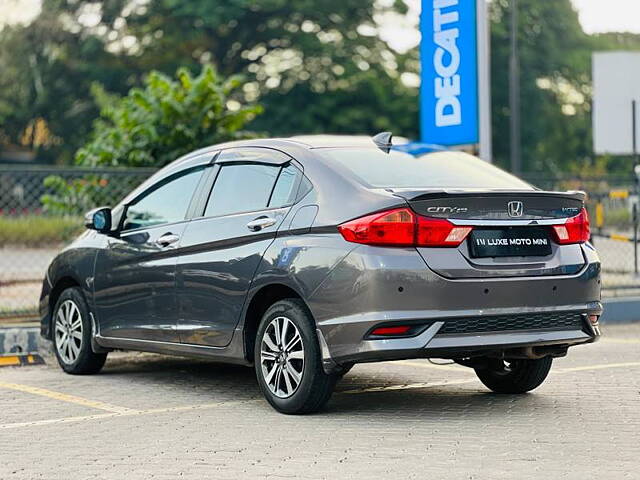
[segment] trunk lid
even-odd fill
[[[483,222],[489,220],[500,221],[504,220],[531,223],[535,221],[555,220],[572,217],[578,214],[584,205],[586,197],[585,192],[554,192],[531,190],[492,190],[458,190],[421,191],[417,190],[392,190],[393,194],[406,200],[414,211],[419,214],[432,217],[459,220],[478,220]]]
[[[414,211],[423,216],[447,219],[456,225],[473,225],[473,231],[458,248],[429,248],[421,247],[417,249],[427,264],[434,272],[451,279],[531,276],[576,274],[584,267],[585,261],[581,244],[559,245],[553,240],[552,225],[562,223],[581,212],[586,198],[585,192],[554,192],[534,190],[423,190],[393,189],[387,191],[405,200]]]

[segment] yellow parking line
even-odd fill
[[[623,363],[618,363],[602,364],[586,366],[565,368],[556,369],[556,373],[564,373],[595,370],[617,368],[640,367],[640,362],[627,362]]]
[[[129,417],[147,415],[154,415],[175,412],[201,410],[210,409],[225,406],[231,406],[253,402],[262,401],[261,399],[252,399],[250,400],[243,400],[181,406],[158,408],[153,409],[135,410],[131,409],[120,413],[117,412],[91,415],[59,418],[6,424],[0,424],[0,430],[7,429],[13,429],[27,427],[80,422],[90,420],[120,417]]]
[[[607,343],[632,344],[640,344],[640,339],[633,339],[611,338],[605,338],[600,340],[601,341]]]
[[[460,385],[472,383],[476,383],[477,379],[473,379],[454,381],[449,381],[426,383],[419,383],[363,388],[343,391],[337,393],[344,394],[353,394],[414,389],[418,389],[438,387],[444,387],[452,385]],[[640,367],[640,362],[627,362],[625,363],[616,363],[592,365],[578,367],[562,368],[556,368],[551,371],[558,374],[614,368]],[[404,361],[400,361],[399,364],[410,366],[414,366],[430,368],[441,368],[446,366],[429,365],[418,362]],[[473,369],[465,367],[460,367],[461,370],[473,373]],[[449,370],[454,369],[449,365]]]
[[[42,396],[57,400],[114,413],[128,413],[136,410],[125,407],[118,406],[98,401],[91,400],[76,396],[27,385],[10,383],[0,382],[0,388],[4,388]]]
[[[599,370],[613,368],[636,367],[640,367],[640,362],[626,362],[622,363],[617,363],[601,364],[564,368],[555,368],[551,371],[555,373],[566,373],[582,371]],[[402,365],[426,368],[446,370],[474,373],[474,369],[461,366],[457,367],[450,365],[438,365],[430,364],[414,361],[399,361],[398,364]],[[421,384],[412,384],[417,385],[410,388],[420,388],[416,386]],[[423,384],[427,386],[431,384]],[[632,342],[630,339],[628,342]]]

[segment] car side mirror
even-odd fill
[[[111,231],[112,221],[111,208],[107,207],[99,207],[88,212],[85,216],[85,227],[89,229],[95,230],[101,233],[106,233]]]

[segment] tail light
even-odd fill
[[[455,247],[461,244],[471,231],[472,227],[462,227],[454,225],[446,219],[433,218],[417,215],[408,208],[400,208],[366,216],[341,224],[338,228],[340,232],[347,241],[371,245],[402,246],[447,247]]]
[[[588,214],[586,209],[582,208],[581,212],[576,216],[569,218],[563,225],[555,225],[552,227],[555,239],[557,243],[563,245],[567,244],[584,243],[590,240],[590,230]]]

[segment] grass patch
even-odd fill
[[[10,217],[0,216],[0,247],[14,246],[25,247],[35,247],[54,246],[58,244],[68,242],[84,230],[82,218],[76,217],[59,217],[28,215],[30,216]]]

